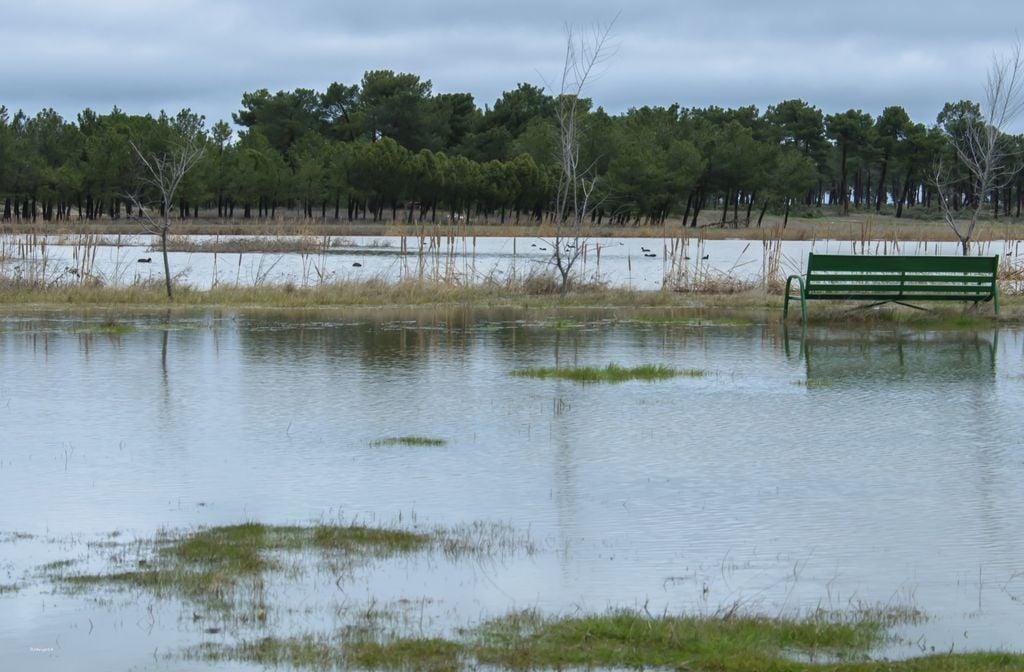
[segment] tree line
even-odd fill
[[[32,116],[0,107],[0,194],[3,220],[58,221],[132,217],[139,176],[138,155],[159,155],[182,127],[201,126],[202,159],[184,178],[176,195],[176,217],[274,218],[287,209],[311,219],[437,221],[447,218],[523,223],[551,217],[559,173],[558,98],[537,86],[522,84],[481,109],[469,93],[433,93],[431,82],[411,73],[368,71],[357,85],[331,84],[326,90],[258,91],[244,93],[232,124],[220,120],[207,129],[203,119],[186,108],[175,115],[130,115],[116,108],[104,115],[86,108],[71,122],[49,108]],[[901,217],[911,211],[939,211],[938,192],[932,178],[935,164],[956,165],[950,142],[984,121],[978,104],[965,100],[945,104],[933,123],[914,122],[901,106],[889,106],[876,115],[858,109],[829,115],[804,100],[786,100],[761,111],[752,105],[733,109],[642,106],[612,115],[586,98],[572,106],[579,118],[581,162],[596,176],[590,219],[596,224],[661,224],[670,216],[696,227],[699,214],[713,209],[715,221],[737,226],[760,225],[767,211],[788,215],[792,208],[882,211]],[[1024,135],[1002,137],[1016,161],[1016,177],[989,193],[973,193],[970,175],[953,176],[951,207],[966,208],[984,204],[994,216],[1019,216],[1022,204]]]

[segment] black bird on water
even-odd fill
[[[708,260],[709,258],[709,254],[707,254],[702,257],[702,260]]]
[[[139,258],[137,262],[138,263],[151,263],[152,259],[151,257],[146,257],[148,258]]]
[[[657,255],[654,253],[647,253],[643,256],[650,258],[656,258]]]
[[[649,253],[651,250],[642,246],[641,247],[641,251],[645,253]]]
[[[358,262],[354,262],[352,265],[352,267],[356,267],[358,268],[362,267],[362,264]]]

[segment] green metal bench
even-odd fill
[[[863,308],[892,303],[922,309],[911,302],[951,301],[978,302],[993,301],[995,314],[999,313],[997,276],[999,255],[982,257],[960,256],[925,256],[820,255],[811,253],[808,258],[807,271],[803,276],[795,275],[787,277],[784,303],[783,318],[787,318],[790,301],[800,299],[802,321],[807,320],[807,300],[872,301]],[[791,294],[794,280],[798,286],[799,295]]]

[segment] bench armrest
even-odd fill
[[[785,291],[788,296],[790,294],[791,286],[793,280],[796,280],[798,284],[798,287],[801,297],[804,293],[804,280],[802,275],[791,275],[787,277],[786,283],[786,287]]]
[[[783,312],[783,322],[788,316],[788,310],[790,299],[799,299],[801,306],[801,316],[803,323],[806,323],[807,313],[806,306],[805,285],[803,276],[799,275],[791,275],[787,277],[785,290]],[[799,293],[798,297],[791,294],[791,287],[794,280],[797,282]]]

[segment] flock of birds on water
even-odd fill
[[[648,248],[641,246],[640,249],[643,256],[647,258],[657,258],[657,254]],[[138,258],[137,263],[144,264],[152,263],[152,257],[145,257],[143,258]],[[531,248],[535,248],[541,252],[546,252],[548,248],[539,246],[535,243],[531,243]],[[574,243],[566,243],[566,254],[578,246]],[[360,262],[353,262],[352,267],[361,269],[362,265]],[[709,255],[706,254],[700,258],[704,260],[709,260]],[[618,245],[624,245],[625,243],[619,242]],[[691,257],[684,257],[688,261]]]
[[[641,246],[640,249],[643,256],[647,258],[657,258],[657,254],[652,251],[651,249]],[[547,251],[547,247],[540,247],[533,242],[530,247],[535,248],[542,252]],[[576,248],[576,245],[567,243],[566,248],[567,253]],[[709,260],[709,254],[706,254],[700,258],[703,260]],[[619,242],[618,245],[626,245],[622,242]],[[683,257],[688,261],[691,257]]]

